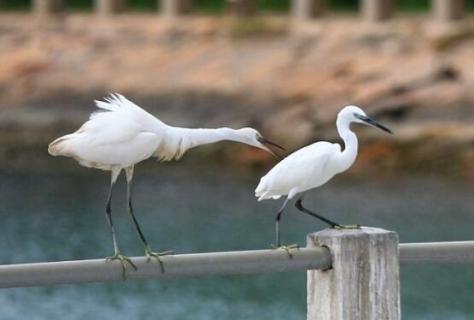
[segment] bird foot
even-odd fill
[[[358,224],[350,225],[341,225],[337,224],[339,225],[335,225],[331,227],[338,230],[351,229],[359,229],[362,227]]]
[[[147,258],[148,263],[152,258],[156,259],[160,266],[161,272],[162,273],[164,273],[165,272],[163,262],[160,258],[160,256],[170,255],[174,254],[174,252],[170,250],[162,252],[157,253],[152,251],[150,247],[148,245],[145,249],[145,255]]]
[[[136,265],[134,264],[130,258],[124,255],[117,251],[113,256],[106,257],[106,262],[117,260],[121,263],[122,269],[122,277],[124,281],[125,281],[127,277],[127,271],[126,273],[127,266],[126,268],[127,262],[135,271],[138,269]]]
[[[294,258],[293,257],[291,250],[299,250],[299,248],[298,244],[294,244],[290,245],[283,245],[276,246],[278,245],[272,245],[272,249],[277,250],[281,249],[286,251],[290,259]]]

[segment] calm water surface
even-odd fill
[[[306,303],[305,272],[265,275],[173,279],[162,281],[132,281],[123,283],[91,284],[5,290],[0,291],[0,319],[260,319],[305,319]],[[210,170],[185,166],[169,166],[157,165],[155,170],[145,173],[137,169],[134,190],[136,212],[145,232],[156,251],[172,249],[179,253],[267,248],[273,240],[273,218],[280,201],[256,202],[253,193],[259,174],[232,173],[229,169]],[[76,259],[100,258],[113,253],[103,209],[109,179],[106,173],[78,168],[70,173],[0,173],[0,222],[0,264]],[[341,176],[325,187],[307,196],[307,205],[341,223],[358,223],[398,231],[401,242],[464,240],[474,240],[474,222],[473,185],[434,178],[421,177],[356,180]],[[474,268],[466,266],[418,266],[402,267],[402,303],[404,319],[474,319]],[[142,254],[142,247],[125,212],[124,181],[120,179],[113,205],[120,247],[128,256]],[[282,235],[285,242],[304,244],[306,234],[324,227],[318,221],[300,214],[292,207],[283,218]]]

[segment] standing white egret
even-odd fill
[[[277,199],[283,196],[287,196],[275,219],[276,247],[280,247],[280,236],[279,223],[283,212],[289,200],[297,195],[302,194],[295,203],[297,209],[323,221],[333,227],[345,228],[344,227],[303,207],[302,203],[304,192],[323,185],[335,175],[349,169],[354,162],[358,152],[358,143],[357,136],[350,129],[350,124],[354,122],[368,125],[379,128],[387,132],[392,133],[389,129],[368,117],[363,110],[356,106],[345,106],[338,114],[336,123],[338,132],[344,143],[345,147],[342,152],[339,144],[322,141],[311,144],[296,151],[285,158],[272,168],[261,180],[254,193],[259,201],[272,198]]]
[[[127,262],[135,269],[137,268],[130,259],[122,254],[118,247],[111,212],[112,189],[123,168],[126,174],[128,211],[140,238],[145,248],[145,254],[148,258],[155,257],[163,270],[159,256],[170,252],[157,253],[153,252],[143,233],[133,212],[131,192],[131,184],[133,176],[134,165],[150,157],[155,157],[162,161],[178,160],[188,150],[197,146],[226,140],[239,142],[272,152],[265,144],[280,147],[276,144],[265,139],[259,132],[252,128],[232,129],[228,128],[208,129],[192,129],[169,126],[124,97],[118,94],[113,94],[104,101],[95,101],[99,111],[92,113],[88,121],[81,126],[77,131],[54,140],[49,146],[48,150],[51,155],[72,157],[85,167],[94,168],[111,171],[111,182],[106,204],[106,216],[110,227],[114,249],[114,255],[107,260],[119,260],[122,264],[124,275]]]

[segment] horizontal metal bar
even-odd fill
[[[179,276],[224,275],[262,273],[293,271],[302,271],[310,269],[325,269],[331,266],[331,257],[328,248],[302,248],[298,250],[291,250],[291,258],[285,250],[265,250],[207,253],[172,255],[161,257],[166,272],[162,273],[158,262],[154,259],[149,261],[144,257],[136,257],[131,259],[138,269],[134,270],[127,265],[127,279],[164,278]],[[25,287],[75,283],[114,281],[123,280],[121,263],[117,261],[107,262],[103,259],[90,260],[16,264],[0,266],[0,288]]]
[[[134,270],[129,267],[127,273],[127,279],[164,278],[180,276],[223,275],[300,271],[312,269],[328,269],[331,265],[331,255],[327,248],[303,248],[291,251],[292,257],[284,250],[262,250],[173,255],[161,257],[166,272],[162,272],[156,259],[148,261],[145,257],[136,257],[131,259],[139,270]],[[117,261],[107,262],[103,259],[88,260],[0,265],[0,288],[25,287],[73,283],[116,281],[122,280],[122,271],[121,264]],[[400,263],[474,263],[474,241],[454,242],[408,243],[399,245]]]
[[[408,243],[399,245],[399,253],[400,263],[474,263],[474,241],[458,241],[456,242],[442,242],[420,243]]]

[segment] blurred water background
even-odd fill
[[[5,290],[0,291],[1,319],[133,319],[305,319],[306,275],[302,273],[172,279],[161,281],[132,281],[121,283],[91,284]],[[137,215],[155,250],[172,249],[179,253],[268,248],[272,242],[274,234],[273,218],[280,202],[256,202],[252,193],[261,172],[236,172],[225,167],[196,167],[189,163],[184,165],[157,165],[153,171],[137,171],[134,191]],[[76,174],[46,173],[0,173],[1,224],[0,229],[0,260],[1,264],[78,259],[100,258],[113,253],[103,209],[109,176],[78,167]],[[438,177],[409,175],[400,177],[373,177],[365,179],[338,177],[326,187],[310,193],[306,204],[342,223],[357,223],[398,231],[401,242],[471,240],[474,221],[472,196],[474,189],[471,184]],[[473,319],[474,271],[471,266],[445,266],[411,265],[402,267],[401,274],[403,315],[405,319]],[[120,180],[116,190],[113,208],[121,248],[128,255],[140,255],[143,250],[125,211],[124,181]],[[290,208],[283,218],[283,242],[304,245],[306,234],[325,227],[318,222]]]

